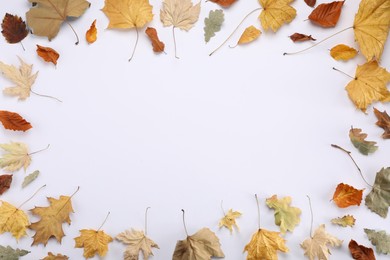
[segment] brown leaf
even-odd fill
[[[97,39],[97,33],[96,22],[96,18],[91,25],[89,29],[86,33],[86,39],[89,44],[90,44],[94,43]]]
[[[372,248],[368,248],[362,245],[358,245],[357,242],[351,239],[348,246],[351,253],[353,259],[362,260],[374,260],[376,259]]]
[[[0,175],[0,195],[1,195],[10,188],[10,186],[12,182],[12,176],[14,175]]]
[[[383,128],[385,132],[381,136],[385,139],[390,139],[390,117],[387,113],[386,111],[381,112],[375,108],[374,109],[374,113],[378,120],[375,124],[382,128]]]
[[[26,24],[21,18],[16,15],[13,15],[6,13],[1,25],[2,26],[2,30],[1,32],[5,38],[7,42],[13,44],[13,43],[17,43],[24,39],[28,34],[28,30],[27,29]]]
[[[359,206],[362,200],[363,190],[359,190],[349,185],[342,183],[340,183],[337,187],[333,196],[333,200],[337,206],[341,208],[345,208],[353,205],[357,205]]]
[[[315,3],[316,5],[316,0],[304,0],[307,5],[311,7],[314,7]]]
[[[292,41],[295,42],[311,41],[316,41],[316,39],[314,39],[311,35],[307,35],[299,33],[295,33],[289,36]]]
[[[55,255],[51,252],[48,252],[48,255],[41,260],[67,260],[70,258],[65,255],[59,254]]]
[[[32,125],[17,113],[12,112],[8,111],[0,110],[0,121],[3,125],[5,129],[7,129],[17,131],[24,131],[24,132],[32,128]]]
[[[165,46],[165,44],[159,40],[157,32],[155,28],[151,27],[147,27],[147,28],[145,31],[145,32],[151,41],[152,42],[153,50],[153,51],[158,53],[163,52],[164,52]]]
[[[344,3],[344,1],[335,1],[330,3],[321,4],[315,8],[309,16],[308,18],[313,22],[318,25],[324,27],[335,27],[339,19],[341,13],[341,9]]]
[[[45,47],[43,46],[37,45],[37,54],[41,57],[47,62],[51,62],[56,65],[57,65],[57,61],[59,57],[60,56],[58,52],[53,49],[49,47]]]
[[[237,1],[238,0],[209,0],[212,2],[219,4],[221,6],[227,8],[225,7],[230,7],[231,5]]]

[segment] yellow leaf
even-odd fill
[[[164,26],[171,26],[179,28],[186,31],[190,30],[198,19],[200,12],[200,2],[194,6],[190,0],[164,0],[163,5],[160,11],[160,18]]]
[[[386,71],[386,69],[379,67],[377,61],[371,61],[357,67],[355,77],[352,81],[350,81],[346,87],[346,89],[350,98],[358,109],[361,109],[364,113],[369,105],[376,101],[380,101],[384,102],[390,98],[390,93],[386,86],[390,79],[390,73]]]
[[[285,240],[281,237],[279,232],[269,231],[264,229],[260,229],[255,233],[254,233],[252,237],[250,242],[245,246],[244,251],[248,251],[247,260],[258,260],[262,259],[273,260],[277,260],[278,258],[277,254],[277,250],[284,252],[288,252],[289,250],[285,244]]]
[[[257,28],[253,26],[249,26],[249,27],[245,29],[245,30],[241,36],[237,44],[242,44],[249,43],[255,40],[261,35],[261,31],[257,29]]]
[[[237,211],[234,211],[231,209],[230,208],[226,215],[220,220],[219,224],[219,228],[224,227],[228,228],[231,234],[233,230],[233,227],[236,227],[238,231],[240,229],[236,223],[236,218],[240,217],[242,215],[241,213]]]
[[[91,25],[89,29],[86,33],[86,39],[89,44],[90,44],[94,43],[97,39],[97,33],[96,22],[96,18]]]
[[[379,61],[381,57],[389,31],[390,25],[390,0],[361,0],[358,11],[355,16],[353,28],[354,28],[355,39],[358,43],[361,51],[368,61],[375,59]]]
[[[31,162],[31,158],[29,154],[27,145],[23,143],[16,142],[12,142],[8,144],[0,144],[0,148],[4,149],[7,153],[3,155],[4,156],[0,158],[0,168],[2,168],[7,171],[13,172],[18,170],[23,167],[25,171]]]
[[[276,195],[275,195],[270,198],[266,198],[266,203],[269,208],[273,208],[275,211],[274,215],[275,217],[275,224],[279,226],[282,233],[284,233],[288,231],[292,232],[296,225],[300,224],[300,218],[301,210],[298,208],[290,206],[291,202],[291,197],[285,197],[279,200]]]
[[[159,248],[157,244],[146,236],[143,231],[140,231],[132,229],[131,230],[127,230],[117,235],[115,238],[123,243],[128,245],[124,253],[124,259],[138,259],[140,251],[142,251],[143,259],[146,260],[151,256],[153,256],[152,248]]]
[[[27,236],[26,230],[29,224],[28,217],[25,212],[4,201],[1,201],[2,203],[0,207],[0,234],[5,232],[9,232],[18,240],[23,236]]]
[[[275,33],[284,23],[290,23],[296,16],[296,10],[289,5],[293,0],[258,0],[263,9],[259,17],[263,28],[267,31],[270,27]]]
[[[55,255],[51,252],[48,252],[48,256],[47,256],[41,260],[67,260],[70,258],[65,255],[59,254]]]
[[[341,44],[334,46],[330,51],[330,55],[336,60],[341,60],[346,61],[353,58],[358,54],[357,50],[353,48],[343,44]]]
[[[341,217],[332,219],[331,222],[332,223],[343,227],[347,227],[348,226],[353,227],[356,221],[354,217],[350,215],[348,215]]]
[[[108,250],[108,244],[113,241],[112,237],[108,235],[102,231],[98,231],[90,229],[84,229],[80,230],[80,236],[75,238],[75,248],[84,248],[84,251],[83,256],[86,258],[91,258],[95,256],[96,253],[100,256],[104,256],[107,254]]]

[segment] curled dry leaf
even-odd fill
[[[260,229],[255,233],[254,233],[249,243],[245,246],[244,251],[248,251],[247,259],[252,260],[263,259],[278,260],[277,251],[286,252],[290,251],[285,244],[285,240],[280,236],[280,232],[275,232],[264,229]]]
[[[205,25],[204,30],[205,42],[207,43],[214,36],[216,32],[220,31],[222,24],[224,21],[224,15],[223,10],[211,10],[209,13],[209,17],[206,17],[204,21]]]
[[[10,188],[11,182],[12,184],[12,179],[13,175],[9,175],[5,174],[6,175],[0,175],[0,195],[1,195]]]
[[[155,28],[151,27],[147,27],[147,28],[145,31],[145,32],[151,41],[152,42],[153,50],[154,52],[159,53],[164,52],[165,46],[165,44],[159,40],[157,32]]]
[[[152,248],[159,248],[157,244],[146,236],[143,231],[140,231],[132,229],[131,230],[127,230],[117,235],[116,239],[127,245],[128,245],[124,253],[124,259],[139,259],[139,255],[141,251],[142,252],[144,260],[148,260],[150,256],[153,256]]]
[[[8,13],[6,13],[4,17],[1,25],[2,29],[1,33],[5,38],[7,42],[12,44],[20,42],[28,35],[28,31],[26,25],[26,23],[21,18],[16,15],[12,15]]]
[[[290,206],[291,202],[291,197],[286,197],[279,199],[274,195],[271,197],[266,199],[266,205],[270,208],[274,209],[275,211],[274,215],[275,219],[275,224],[279,226],[282,233],[286,233],[288,231],[293,232],[294,228],[300,223],[300,218],[301,210],[298,208]]]
[[[1,245],[0,246],[0,259],[11,260],[18,260],[20,256],[21,257],[24,256],[30,253],[29,251],[21,249],[13,249],[13,248],[9,246],[5,247]]]
[[[240,217],[242,215],[241,213],[237,211],[232,211],[234,210],[230,209],[228,211],[220,221],[218,225],[219,227],[220,228],[225,227],[229,229],[230,233],[234,232],[233,231],[233,227],[235,227],[238,231],[239,229],[239,227],[236,222],[236,218]]]
[[[335,46],[330,50],[330,55],[336,60],[341,60],[346,61],[353,58],[357,55],[358,51],[355,49],[346,45],[342,44],[339,44]]]
[[[272,29],[275,33],[284,23],[290,23],[296,16],[296,10],[289,5],[294,1],[292,0],[259,0],[260,5],[262,6],[262,10],[259,17],[263,28],[265,30]]]
[[[359,245],[356,241],[351,239],[348,246],[349,249],[353,259],[362,260],[376,260],[373,249],[371,248],[366,247],[362,245]]]
[[[24,188],[32,182],[39,176],[40,172],[37,170],[35,171],[24,178],[22,185],[22,188]]]
[[[23,143],[17,142],[11,142],[8,144],[0,144],[0,148],[1,148],[7,152],[7,153],[2,156],[4,157],[0,157],[0,168],[2,168],[7,171],[12,172],[14,172],[18,170],[23,167],[25,171],[31,162],[31,158],[29,154],[27,145]]]
[[[97,32],[96,23],[96,19],[95,19],[88,30],[87,29],[86,36],[86,41],[90,44],[94,43],[97,39]]]
[[[342,183],[340,183],[336,188],[336,189],[333,196],[333,200],[337,206],[341,208],[345,208],[350,206],[355,205],[359,206],[362,200],[363,190],[359,190],[349,185]]]
[[[227,8],[225,7],[229,7],[237,1],[238,0],[209,0],[212,2],[219,4],[221,6]]]
[[[7,232],[10,232],[14,238],[18,240],[22,237],[27,235],[26,231],[30,223],[27,214],[23,211],[2,200],[0,208],[0,234]]]
[[[48,252],[48,255],[41,260],[67,260],[70,258],[65,255],[59,254],[55,255],[51,252]]]
[[[44,59],[44,61],[48,62],[52,62],[55,65],[57,65],[57,61],[60,56],[58,52],[55,50],[49,47],[45,47],[43,46],[37,45],[37,49],[36,51],[38,55],[39,56]]]
[[[332,27],[336,26],[340,16],[342,7],[343,7],[344,1],[333,1],[335,2],[321,4],[314,9],[309,16],[308,19],[314,23],[320,26],[325,27]]]
[[[108,251],[108,244],[113,241],[112,237],[108,235],[104,232],[100,230],[86,229],[81,229],[80,232],[80,236],[75,238],[75,248],[84,248],[83,256],[87,259],[92,258],[97,254],[102,257],[106,255]]]
[[[314,7],[316,3],[316,0],[304,0],[307,5],[311,7]]]
[[[390,167],[386,168],[382,168],[376,175],[375,181],[372,189],[365,199],[365,203],[368,208],[382,217],[385,218],[387,217],[389,206],[390,208]]]
[[[295,42],[314,41],[316,41],[316,39],[315,39],[310,35],[303,34],[299,33],[295,33],[289,36],[292,41]]]
[[[348,226],[353,227],[355,224],[356,219],[352,216],[351,215],[347,215],[342,217],[332,219],[331,222],[332,223],[343,227],[347,227]]]
[[[374,153],[378,148],[378,146],[376,146],[376,142],[372,141],[366,141],[365,139],[367,138],[367,134],[363,133],[361,129],[357,128],[351,128],[349,132],[349,136],[351,141],[354,146],[354,147],[358,149],[361,154],[367,155],[370,153]]]
[[[261,33],[262,33],[260,30],[253,26],[250,26],[245,29],[237,43],[239,45],[249,43],[255,40],[260,37]]]
[[[390,117],[387,113],[386,111],[381,112],[375,108],[374,109],[374,113],[378,120],[376,123],[376,125],[384,129],[384,133],[382,135],[383,138],[386,139],[390,139]]]
[[[364,229],[364,230],[372,244],[375,246],[376,246],[376,250],[378,253],[389,254],[390,254],[390,235],[389,235],[383,230],[379,231],[368,229]]]
[[[0,110],[0,121],[3,125],[5,129],[7,129],[17,131],[24,131],[24,132],[32,128],[32,125],[28,122],[21,116],[17,113],[8,111]]]

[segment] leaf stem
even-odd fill
[[[150,208],[151,207],[147,207],[145,213],[145,235],[147,235],[147,215],[148,211]]]
[[[67,200],[62,207],[61,207],[57,213],[57,215],[60,211],[61,213],[61,211],[72,198],[78,191],[79,191],[80,187],[79,185],[76,190]]]
[[[75,45],[78,45],[79,43],[79,39],[78,35],[72,26],[67,20],[66,22],[69,26],[75,35],[76,36],[76,40]]]
[[[242,24],[250,15],[257,11],[261,10],[262,8],[261,7],[257,8],[248,13],[241,21],[233,31],[226,39],[226,40],[213,51],[208,55],[211,56],[216,52],[223,46],[225,45],[228,40],[232,37]]]
[[[185,213],[184,209],[180,210],[183,212],[182,216],[184,228],[185,232],[188,238],[188,235],[189,237],[188,233],[185,221]]]
[[[175,58],[180,59],[177,55],[177,47],[176,43],[175,30],[175,26],[173,26],[172,29],[173,40],[174,44],[174,48]]]
[[[223,207],[223,200],[221,200],[221,202],[220,206],[224,216],[226,216],[226,214]]]
[[[128,61],[130,62],[133,58],[138,44],[139,36],[139,32],[137,27],[135,27],[136,33],[136,41],[134,46],[133,49],[131,56]]]
[[[257,207],[258,215],[258,228],[260,231],[260,210],[258,198],[257,194],[255,194],[255,198]]]
[[[313,211],[310,197],[307,195],[306,195],[308,199],[309,203],[311,217],[310,232],[310,237],[313,238],[312,232],[313,226],[313,219],[314,219],[313,215]]]
[[[355,79],[357,78],[353,77],[346,73],[334,67],[332,67],[332,69],[341,73],[347,76],[348,77],[350,77],[351,79]]]
[[[38,96],[49,98],[50,98],[62,103],[62,101],[57,98],[53,97],[54,96],[45,95],[37,93],[30,89],[30,92]]]
[[[30,156],[37,153],[47,150],[50,146],[50,144],[48,144],[46,148],[36,151],[32,152],[28,154]]]
[[[25,204],[31,200],[39,191],[45,187],[46,187],[46,183],[45,185],[41,186],[30,198],[25,201],[20,205],[16,208],[19,209]]]
[[[104,220],[100,226],[97,230],[96,232],[98,232],[103,226],[106,222],[110,214],[110,212],[108,212]]]
[[[21,40],[20,43],[22,47],[23,51],[25,51],[25,48]]]

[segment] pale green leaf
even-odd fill
[[[37,170],[35,171],[24,178],[22,185],[22,188],[24,188],[36,179],[40,173],[39,170]]]
[[[13,248],[9,246],[5,247],[1,245],[0,246],[0,259],[5,260],[18,260],[20,256],[24,256],[31,252],[26,250],[14,249]]]
[[[376,251],[379,253],[390,254],[390,235],[387,235],[385,231],[377,231],[369,229],[364,229],[364,230],[372,244],[375,246],[376,246]]]
[[[209,17],[205,18],[204,23],[205,21],[204,34],[206,43],[214,36],[216,32],[220,31],[222,24],[224,21],[224,15],[223,10],[218,10],[212,11],[212,9],[209,13]]]
[[[357,128],[351,128],[349,134],[350,139],[353,144],[362,154],[367,155],[374,152],[378,149],[378,146],[376,146],[376,142],[372,141],[367,141],[364,139],[368,136],[364,132],[363,134],[361,129]]]
[[[296,225],[300,224],[300,218],[301,210],[298,208],[290,206],[291,202],[291,197],[285,197],[279,200],[276,195],[275,195],[270,198],[267,198],[266,201],[267,206],[275,210],[274,217],[275,215],[275,224],[279,226],[282,233],[284,233],[288,231],[292,232]]]
[[[385,219],[388,213],[388,209],[390,206],[390,167],[387,168],[383,168],[377,173],[373,187],[370,193],[365,197],[365,203],[369,209],[381,216]]]

